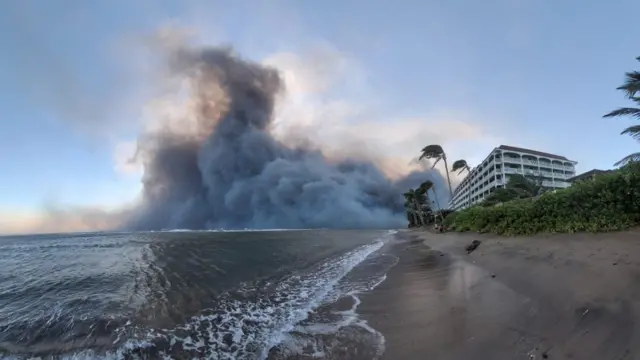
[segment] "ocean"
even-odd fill
[[[342,359],[374,359],[384,352],[384,336],[358,316],[359,295],[370,291],[383,281],[387,272],[399,259],[385,250],[395,241],[393,231],[294,230],[290,231],[179,231],[157,232],[60,234],[0,237],[0,357],[7,359],[301,359],[315,358]]]

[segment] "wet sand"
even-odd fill
[[[640,359],[640,229],[626,232],[606,234],[581,234],[510,238],[475,234],[432,234],[427,232],[403,231],[397,235],[408,241],[395,247],[394,253],[400,257],[398,264],[388,273],[387,280],[370,293],[363,296],[359,311],[372,327],[383,333],[386,339],[384,359],[443,359],[450,360],[541,359],[616,360]],[[481,245],[469,255],[464,248],[473,240],[482,240]]]

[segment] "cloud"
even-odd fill
[[[278,94],[276,101],[275,120],[268,130],[278,140],[292,148],[303,146],[307,148],[321,150],[330,161],[337,162],[346,157],[372,162],[392,178],[399,179],[413,171],[425,171],[427,164],[416,164],[411,162],[423,146],[433,143],[441,144],[448,152],[450,158],[464,157],[474,160],[480,147],[495,146],[495,138],[476,125],[482,120],[456,111],[432,113],[410,118],[398,118],[392,114],[377,111],[374,96],[367,99],[361,95],[373,93],[367,88],[366,71],[358,62],[325,42],[321,42],[316,46],[312,46],[301,52],[279,52],[266,56],[261,63],[278,69],[284,85],[284,91]],[[139,124],[145,133],[169,132],[186,136],[200,136],[198,121],[189,120],[195,106],[202,105],[188,96],[188,83],[182,78],[163,75],[153,79],[145,77],[152,85],[148,94],[151,98],[137,105],[142,110]],[[102,229],[121,223],[124,211],[105,211],[98,209],[65,208],[46,212],[38,216],[23,217],[20,221],[0,224],[0,228],[19,229],[26,231],[60,231]],[[123,139],[115,144],[114,151],[114,168],[116,172],[130,176],[141,176],[144,159],[138,155],[138,142]],[[162,45],[171,48],[185,39],[165,29],[161,35]],[[378,97],[385,94],[372,92]],[[220,91],[214,87],[207,91]]]
[[[400,118],[387,113],[375,113],[375,95],[368,102],[360,97],[350,95],[367,92],[366,73],[359,63],[323,42],[318,49],[312,49],[305,53],[277,53],[269,56],[262,62],[275,67],[283,74],[286,91],[278,104],[273,132],[277,138],[291,145],[315,143],[329,157],[356,155],[373,161],[383,169],[387,175],[397,178],[419,168],[416,162],[420,149],[429,144],[441,144],[451,159],[463,158],[473,165],[483,160],[490,150],[502,141],[501,137],[489,133],[480,125],[485,121],[477,115],[456,110],[434,112],[411,118]],[[440,165],[438,169],[444,176],[444,170]],[[452,175],[455,182],[458,176]]]

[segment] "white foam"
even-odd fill
[[[253,302],[245,302],[223,297],[218,304],[227,311],[193,317],[187,324],[168,331],[154,331],[150,336],[150,340],[161,336],[170,339],[170,343],[179,343],[187,350],[205,350],[206,354],[199,354],[200,358],[215,359],[237,359],[241,353],[243,358],[263,359],[267,357],[269,349],[285,340],[289,332],[294,329],[295,325],[308,317],[309,312],[323,303],[327,296],[344,276],[371,254],[383,246],[382,240],[371,244],[362,246],[341,256],[329,260],[319,265],[315,271],[306,274],[292,275],[282,280],[276,285],[274,294],[264,298],[260,298]],[[202,329],[206,329],[206,338],[202,337]],[[191,334],[186,337],[179,334]],[[316,355],[321,356],[319,350]]]
[[[397,264],[399,259],[396,255],[382,254],[370,261],[379,261],[368,265],[381,266],[376,269],[381,272],[371,278],[367,278],[352,282],[347,281],[341,286],[334,289],[334,293],[328,295],[328,302],[333,302],[344,297],[349,297],[353,300],[350,309],[339,311],[332,311],[332,320],[328,322],[320,321],[297,325],[294,330],[296,333],[308,335],[295,340],[299,343],[293,348],[291,340],[282,344],[287,347],[288,353],[310,355],[308,349],[312,348],[324,354],[331,351],[335,344],[327,343],[326,339],[318,338],[318,335],[325,335],[339,334],[342,329],[349,326],[361,328],[375,340],[375,358],[379,358],[384,353],[386,340],[383,335],[368,324],[366,320],[360,318],[356,308],[362,303],[358,295],[374,289],[386,280],[388,270]],[[389,231],[390,236],[396,231]],[[317,349],[322,346],[324,351]],[[364,262],[358,265],[363,266]]]
[[[61,358],[66,360],[103,359],[122,359],[133,350],[152,347],[160,339],[165,339],[170,346],[180,343],[183,349],[197,351],[198,358],[211,359],[265,359],[272,347],[284,342],[291,346],[289,333],[296,328],[296,324],[308,318],[310,312],[324,303],[335,300],[336,289],[340,281],[358,265],[383,246],[385,237],[374,243],[362,246],[340,256],[326,261],[318,266],[314,271],[303,274],[293,274],[275,285],[275,292],[250,302],[235,300],[230,296],[221,298],[219,304],[223,311],[203,310],[203,314],[192,318],[184,325],[168,330],[149,330],[147,336],[141,340],[128,340],[115,351],[99,356],[91,350],[84,351]],[[363,320],[359,319],[356,311],[360,301],[356,294],[367,289],[357,288],[344,295],[352,296],[354,302],[351,309],[341,312],[342,318],[337,324],[315,324],[305,328],[308,333],[330,333],[349,325],[358,326],[379,337],[384,351],[384,337]],[[326,355],[322,350],[313,345],[313,357],[321,358]],[[371,290],[383,282],[387,276],[383,276],[366,288]],[[160,352],[159,357],[170,358],[168,354]],[[175,232],[184,232],[192,230],[176,229]],[[387,234],[392,235],[397,231],[390,230]]]
[[[249,228],[239,229],[228,229],[221,228],[217,229],[170,229],[156,230],[144,231],[154,233],[159,232],[274,232],[297,231],[304,231],[315,230],[313,229],[308,229],[304,228],[296,229],[278,229],[274,228],[260,229],[253,229]]]

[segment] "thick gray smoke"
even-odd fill
[[[276,140],[268,130],[273,119],[276,97],[284,88],[277,70],[241,59],[228,49],[212,48],[195,49],[183,47],[171,53],[170,68],[173,74],[188,80],[192,112],[188,130],[169,126],[148,132],[138,140],[138,156],[144,166],[144,203],[128,225],[135,229],[187,228],[192,229],[219,228],[302,228],[327,227],[352,228],[392,228],[406,226],[401,193],[429,178],[445,189],[441,176],[434,171],[415,173],[400,181],[393,183],[372,163],[351,159],[329,162],[320,151],[303,148],[292,148]],[[447,200],[445,195],[440,197],[441,203]]]

